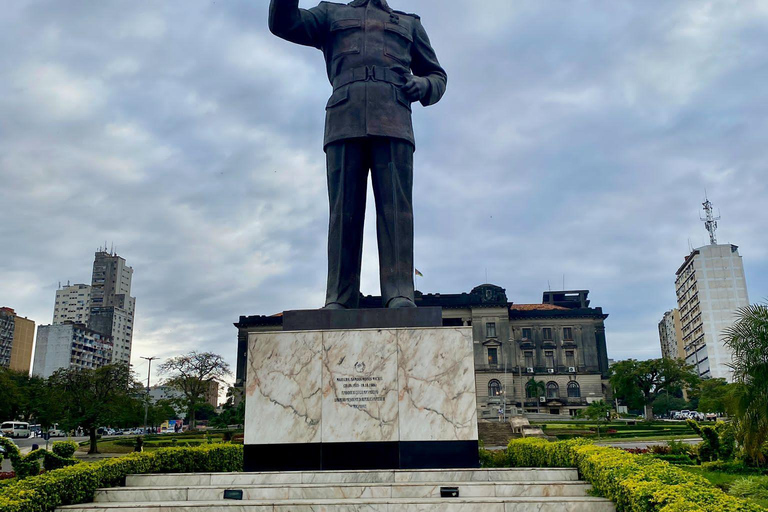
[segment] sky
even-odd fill
[[[528,0],[390,0],[391,7],[419,14],[448,77],[447,93],[437,105],[413,108],[416,139],[414,190],[416,267],[425,275],[416,284],[425,293],[461,293],[487,281],[505,287],[510,302],[537,303],[546,289],[589,289],[593,305],[605,309],[609,358],[659,358],[658,320],[675,305],[674,274],[690,249],[709,242],[699,215],[705,192],[721,214],[718,241],[740,246],[752,303],[768,298],[767,154],[768,106],[768,3],[763,1],[647,0],[631,2]],[[322,141],[325,103],[331,92],[321,52],[282,41],[267,31],[267,0],[163,1],[28,0],[7,3],[0,14],[0,285],[0,303],[41,324],[51,323],[58,283],[89,283],[94,252],[106,243],[132,265],[136,315],[132,362],[139,375],[147,374],[143,356],[171,357],[197,349],[222,354],[234,368],[238,316],[322,307],[325,294],[328,206]],[[362,293],[379,294],[373,203],[369,200],[364,248]]]

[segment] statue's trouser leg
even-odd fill
[[[375,197],[377,220],[377,232],[382,300],[385,306],[394,297],[404,297],[414,301],[413,264],[413,239],[414,235],[412,198],[413,176],[413,147],[408,141],[392,138],[372,138],[370,141],[372,185]]]
[[[326,147],[327,173],[330,213],[328,244],[328,274],[326,304],[337,303],[349,308],[357,308],[359,304],[360,277],[362,254],[363,229],[365,212],[367,179],[368,172],[366,139],[352,139],[331,144]]]

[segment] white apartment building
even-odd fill
[[[68,323],[55,325],[42,325],[38,327],[32,374],[44,378],[48,378],[57,370],[63,368],[94,369],[104,366],[110,363],[112,359],[112,342],[110,338],[88,328],[81,324]]]
[[[68,322],[87,324],[90,316],[91,285],[80,284],[68,285],[57,290],[53,318],[53,324],[56,325]]]
[[[686,363],[695,365],[701,377],[722,378],[732,382],[732,373],[728,365],[731,361],[732,354],[722,341],[722,332],[734,323],[736,309],[749,305],[743,262],[737,246],[729,244],[712,244],[692,250],[676,273],[676,289]]]
[[[680,317],[680,311],[676,308],[666,312],[658,325],[662,356],[666,358],[675,359],[685,359],[685,347],[683,343],[682,328]]]

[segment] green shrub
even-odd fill
[[[55,441],[52,445],[52,452],[60,457],[67,458],[72,458],[78,447],[78,443],[71,441]]]
[[[763,474],[763,469],[748,466],[744,461],[735,460],[731,461],[727,461],[717,460],[719,461],[707,462],[702,463],[702,469],[706,471],[714,471],[732,474]]]
[[[694,465],[697,463],[689,455],[685,454],[659,454],[657,455],[653,455],[653,459],[661,460],[677,465]]]
[[[729,490],[730,494],[740,497],[747,498],[768,499],[768,477],[763,476],[759,477],[747,477],[736,480],[731,486]]]
[[[481,467],[488,468],[496,468],[509,467],[510,464],[508,454],[506,450],[494,450],[494,451],[482,449],[480,451],[480,459]]]
[[[591,483],[597,493],[615,502],[619,512],[757,512],[765,511],[756,504],[728,495],[713,486],[704,478],[687,472],[668,463],[649,456],[637,456],[616,448],[602,447],[574,440],[551,443],[540,439],[512,440],[507,447],[511,466],[576,467],[584,479]]]
[[[134,453],[122,457],[108,459],[93,463],[83,463],[15,481],[11,484],[0,487],[0,509],[4,512],[49,512],[60,506],[92,501],[95,491],[99,488],[116,486],[124,484],[126,475],[139,473],[218,472],[242,471],[243,463],[243,450],[241,446],[226,444],[216,444],[193,448],[169,448],[154,452]]]

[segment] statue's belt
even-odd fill
[[[373,66],[365,66],[351,69],[341,73],[333,81],[333,88],[334,90],[354,82],[372,80],[386,82],[399,86],[404,85],[406,81],[405,77],[401,74],[389,68]]]

